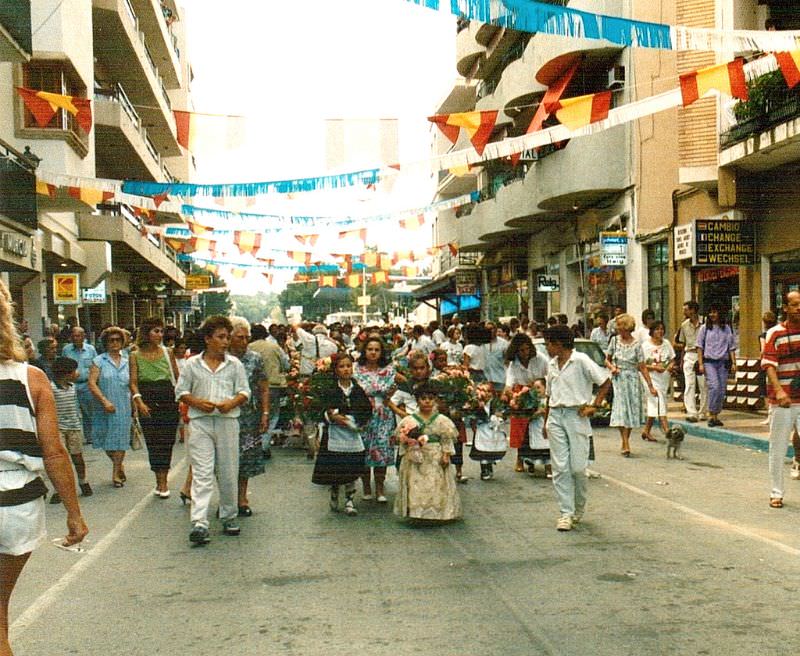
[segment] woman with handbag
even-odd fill
[[[136,343],[138,348],[130,355],[130,389],[148,451],[150,466],[155,475],[156,483],[153,493],[157,497],[165,499],[170,497],[167,480],[180,416],[174,390],[174,386],[178,376],[178,366],[172,351],[163,345],[164,323],[158,318],[152,317],[144,320],[139,327]]]
[[[110,326],[101,333],[100,339],[105,352],[94,358],[89,372],[88,387],[94,399],[92,406],[92,444],[95,449],[104,449],[113,464],[112,483],[115,488],[123,487],[126,479],[124,464],[125,453],[130,448],[131,418],[130,372],[128,356],[122,351],[125,344],[125,335],[123,330],[116,326]]]
[[[315,404],[322,413],[324,426],[312,478],[314,484],[330,486],[330,507],[333,512],[339,511],[339,490],[342,485],[345,490],[345,514],[352,516],[358,514],[354,502],[356,481],[364,475],[366,453],[361,431],[372,418],[372,404],[359,384],[353,380],[353,359],[351,355],[341,352],[332,356],[331,375],[334,383],[329,392],[315,399]]]
[[[451,420],[437,411],[437,393],[432,383],[422,383],[415,388],[414,392],[418,405],[418,412],[403,418],[396,431],[402,458],[399,471],[399,485],[393,513],[404,518],[432,521],[451,521],[460,518],[462,513],[461,504],[454,474],[450,466],[450,458],[455,453],[454,444],[458,437],[458,431]]]

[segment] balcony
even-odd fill
[[[100,213],[92,214],[82,213],[78,215],[80,239],[88,241],[105,241],[111,244],[113,267],[115,271],[128,273],[138,278],[159,278],[167,276],[180,287],[185,287],[185,274],[177,263],[174,251],[164,244],[154,235],[143,232],[143,223],[125,205],[105,205]]]
[[[456,36],[456,67],[459,73],[463,77],[468,78],[477,77],[473,74],[473,69],[478,67],[476,65],[485,54],[485,47],[476,41],[476,36],[481,24],[472,21],[466,29],[462,29]]]
[[[22,63],[30,60],[32,53],[31,4],[30,0],[15,0],[11,2],[0,2],[0,62]]]
[[[776,71],[760,78],[750,84],[751,100],[745,103],[738,103],[733,111],[739,121],[720,136],[720,166],[730,166],[754,172],[769,170],[800,161],[800,91],[787,89],[780,72]]]
[[[113,89],[95,92],[95,152],[97,175],[102,178],[165,181],[162,169],[162,158],[150,141],[147,129],[143,127],[141,118],[120,84]]]
[[[38,226],[35,166],[24,155],[5,142],[0,139],[0,216],[10,219],[29,229],[35,230]]]
[[[139,19],[129,0],[92,0],[93,10],[94,56],[111,79],[103,82],[112,81],[123,86],[131,103],[136,109],[152,141],[162,156],[181,156],[181,149],[177,142],[175,121],[164,83],[139,24]]]
[[[631,174],[629,160],[630,125],[622,125],[592,135],[574,139],[562,150],[558,150],[536,163],[536,178],[537,192],[539,209],[556,212],[573,211],[591,206],[619,193],[631,184]]]
[[[172,32],[161,4],[160,0],[130,0],[132,7],[139,20],[139,27],[146,36],[147,42],[159,71],[163,77],[166,87],[170,89],[179,88],[181,84],[181,66],[177,40]]]

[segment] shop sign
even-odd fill
[[[627,266],[628,239],[627,232],[600,232],[601,262],[603,266]]]
[[[185,288],[188,290],[194,290],[209,289],[211,286],[211,276],[206,274],[192,274],[186,276],[185,280],[186,280]]]
[[[15,233],[7,232],[2,232],[2,238],[0,242],[3,251],[21,258],[28,256],[29,239]]]
[[[102,280],[95,288],[83,288],[81,291],[81,296],[83,304],[104,304],[107,300],[106,281]]]
[[[477,293],[477,271],[471,271],[457,271],[455,276],[456,294],[460,296],[465,295],[473,295]]]
[[[755,230],[753,222],[747,221],[720,219],[697,219],[694,224],[695,242],[693,266],[713,266],[717,267],[725,265],[746,266],[751,266],[755,264]]]
[[[369,307],[371,303],[371,295],[358,295],[357,298],[357,306],[362,307]]]
[[[696,277],[698,282],[711,282],[739,276],[739,268],[735,266],[733,267],[724,267],[708,269],[697,272],[697,276]]]
[[[558,276],[543,274],[538,274],[536,277],[536,286],[537,292],[555,292],[560,290],[560,284]]]
[[[691,224],[681,226],[677,226],[674,230],[674,260],[677,261],[693,258],[693,248],[694,226]]]
[[[55,305],[66,304],[78,304],[80,301],[80,295],[79,274],[75,273],[62,273],[53,275],[53,297]]]

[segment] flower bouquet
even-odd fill
[[[540,400],[538,392],[530,386],[516,385],[505,395],[505,400],[508,406],[508,409],[512,417],[530,417],[540,408]]]
[[[439,395],[442,411],[452,419],[459,420],[464,411],[471,403],[475,394],[474,387],[466,371],[460,367],[449,367],[442,372],[432,376],[430,380]]]

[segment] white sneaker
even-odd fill
[[[344,513],[349,516],[353,516],[357,515],[357,511],[352,500],[349,499],[345,501]]]
[[[796,480],[800,479],[800,464],[797,460],[793,460],[791,467],[790,478]]]
[[[572,530],[573,526],[573,520],[572,516],[566,514],[561,516],[557,522],[556,527],[558,531],[568,531]]]

